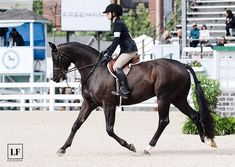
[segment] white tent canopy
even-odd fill
[[[10,23],[4,22],[1,23],[0,21],[0,28],[7,27],[14,27],[21,26],[23,24],[25,23],[14,22]]]

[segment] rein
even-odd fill
[[[54,68],[54,70],[61,70],[64,75],[67,76],[67,72],[68,73],[69,73],[76,70],[77,68],[77,70],[81,70],[85,69],[89,67],[93,67],[85,79],[86,80],[81,80],[81,84],[85,84],[94,71],[97,66],[98,63],[102,55],[101,53],[100,53],[98,58],[95,63],[83,66],[84,67],[78,67],[80,68],[74,67],[67,70],[64,67],[61,60],[61,57],[65,57],[65,58],[69,59],[70,62],[72,62],[71,59],[65,56],[60,55],[59,57],[60,67],[62,68]],[[67,77],[65,79],[68,86],[69,88],[70,86],[68,85],[67,78]]]
[[[98,63],[102,55],[100,52],[98,59],[97,58],[96,63],[89,65],[78,68],[78,70],[81,70],[85,68],[93,66],[93,67],[84,81],[81,80],[81,84],[85,84],[86,82],[92,74],[97,66]]]

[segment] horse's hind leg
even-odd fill
[[[200,122],[200,117],[199,113],[194,110],[189,104],[186,99],[187,98],[179,98],[181,99],[177,99],[171,104],[174,104],[180,111],[186,115],[193,121],[196,126],[198,130],[199,135],[202,142],[205,142],[205,136],[203,128]]]
[[[155,146],[158,140],[165,128],[169,123],[169,111],[170,103],[165,99],[163,100],[158,100],[158,107],[159,119],[158,128],[151,140],[148,146],[145,148],[144,153],[145,154],[150,154],[150,150]]]
[[[109,136],[115,139],[121,146],[125,147],[134,152],[136,152],[136,150],[133,144],[129,144],[124,140],[116,135],[114,132],[115,115],[116,113],[116,106],[105,106],[104,109],[105,118],[106,122],[106,130]]]
[[[91,101],[89,101],[85,99],[84,99],[81,109],[81,111],[80,111],[78,116],[72,128],[69,136],[64,145],[58,150],[57,154],[60,155],[64,154],[65,153],[67,148],[71,146],[73,139],[77,131],[80,127],[85,121],[90,114],[92,110],[93,111],[96,107],[99,107],[96,104]]]

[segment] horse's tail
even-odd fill
[[[210,112],[208,108],[208,105],[202,88],[192,67],[186,64],[185,63],[186,68],[190,71],[193,77],[195,85],[196,96],[197,102],[199,107],[200,121],[204,130],[205,134],[207,138],[213,139],[215,135],[214,124],[214,122]]]

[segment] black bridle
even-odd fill
[[[97,65],[99,61],[102,56],[102,54],[100,53],[98,58],[97,59],[95,63],[83,66],[84,67],[76,67],[76,66],[67,70],[64,67],[62,63],[62,59],[61,58],[63,57],[67,59],[71,62],[72,62],[70,58],[62,55],[60,54],[58,57],[58,61],[60,64],[60,68],[53,68],[53,70],[57,70],[62,71],[62,74],[60,75],[64,74],[65,76],[66,83],[68,84],[67,79],[67,74],[71,72],[77,70],[75,69],[80,70],[81,70],[85,69],[89,67],[92,67],[91,71],[89,73],[85,79],[86,80],[81,80],[81,84],[85,84],[94,71],[97,66]]]

